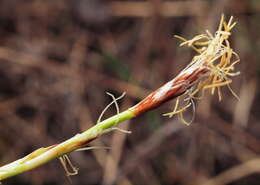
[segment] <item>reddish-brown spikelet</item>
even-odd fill
[[[221,94],[220,87],[227,85],[233,95],[238,98],[229,85],[233,81],[229,78],[240,74],[237,72],[233,72],[235,64],[239,62],[239,57],[230,47],[228,39],[231,34],[231,29],[237,24],[232,22],[233,18],[232,16],[227,23],[224,21],[224,15],[222,15],[219,27],[214,36],[208,31],[204,34],[199,35],[190,40],[187,40],[179,36],[176,37],[184,41],[181,45],[186,45],[194,49],[198,53],[187,67],[179,73],[179,75],[149,95],[139,103],[130,109],[136,116],[155,108],[167,101],[176,97],[186,94],[191,101],[184,107],[177,111],[178,104],[178,100],[176,104],[176,109],[172,112],[163,115],[171,116],[180,113],[180,114],[193,104],[194,107],[193,99],[195,94],[206,89],[211,89],[211,93],[214,94],[216,88],[219,96],[219,100],[221,100]],[[232,56],[236,58],[234,62]],[[191,91],[187,90],[191,89]]]
[[[136,116],[155,108],[159,106],[163,103],[169,100],[179,96],[183,94],[189,89],[206,74],[210,71],[208,70],[206,66],[201,65],[201,66],[196,65],[197,63],[192,64],[194,65],[189,66],[181,72],[178,76],[167,83],[147,96],[146,98],[130,109],[133,111]]]

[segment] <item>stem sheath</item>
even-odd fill
[[[121,122],[136,117],[131,110],[127,110],[123,112],[113,116],[99,123],[82,133],[78,134],[71,138],[59,144],[55,145],[45,148],[41,148],[22,158],[4,166],[0,167],[0,180],[2,180],[19,174],[37,167],[50,161],[61,156],[83,147],[96,138],[101,135],[109,129],[114,127]]]

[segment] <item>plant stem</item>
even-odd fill
[[[53,159],[57,158],[61,156],[83,147],[96,138],[101,135],[105,132],[110,128],[115,127],[119,123],[132,118],[135,116],[131,110],[127,110],[123,112],[109,118],[97,124],[86,131],[80,134],[78,134],[71,138],[57,145],[53,145],[49,147],[45,148],[41,148],[22,158],[4,166],[0,167],[0,180],[2,180],[19,174],[37,167],[48,162]]]
[[[206,68],[195,63],[188,68],[184,69],[177,77],[170,81],[160,88],[153,92],[144,99],[141,102],[125,111],[111,117],[99,123],[82,133],[78,134],[71,138],[59,144],[53,145],[49,147],[45,148],[41,148],[22,158],[18,160],[4,166],[0,167],[0,180],[2,180],[35,168],[52,160],[75,150],[86,146],[90,142],[104,133],[109,131],[118,124],[124,121],[132,118],[157,107],[163,103],[186,92],[192,85],[195,81],[199,80],[199,77],[207,72]]]
[[[44,164],[51,160],[62,156],[75,150],[85,147],[87,144],[101,135],[111,130],[120,123],[124,121],[140,115],[159,106],[164,103],[172,99],[187,93],[188,99],[192,99],[197,92],[212,88],[212,95],[216,87],[220,98],[221,98],[220,86],[227,85],[233,94],[234,94],[229,85],[233,81],[228,78],[240,74],[232,72],[234,66],[239,60],[238,56],[230,47],[228,40],[229,36],[231,35],[230,30],[234,27],[236,23],[232,23],[233,16],[229,20],[227,24],[224,20],[224,16],[222,16],[219,28],[214,37],[209,33],[197,36],[193,39],[189,41],[180,37],[184,42],[184,43],[198,51],[199,55],[195,56],[190,64],[185,68],[173,79],[150,94],[140,102],[134,106],[123,112],[113,116],[97,124],[86,131],[71,138],[59,144],[53,145],[45,148],[41,148],[22,158],[4,166],[0,167],[0,180],[25,172]],[[199,47],[201,45],[200,39],[205,39],[209,42],[203,42],[203,47],[199,49],[195,47],[197,42]],[[235,62],[231,63],[232,55],[235,55],[237,59]],[[182,114],[183,108],[178,111],[176,110],[173,115],[177,112],[181,112]],[[188,104],[189,107],[192,104]]]

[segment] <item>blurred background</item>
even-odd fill
[[[174,117],[170,119],[161,115],[173,109],[174,101],[168,103],[157,109],[125,123],[121,124],[121,128],[131,130],[132,134],[128,135],[118,132],[109,133],[92,142],[90,146],[110,146],[109,150],[102,149],[69,154],[72,163],[79,168],[79,174],[70,178],[72,184],[105,185],[193,185],[226,184],[233,185],[260,185],[260,161],[258,156],[260,152],[260,97],[257,85],[260,77],[260,36],[260,0],[167,0],[134,1],[100,0],[0,0],[0,164],[3,165],[26,155],[40,147],[45,147],[65,140],[95,124],[100,114],[111,99],[105,92],[110,92],[117,96],[126,91],[126,95],[120,102],[120,109],[124,110],[133,105],[176,75],[189,63],[195,53],[188,48],[178,46],[180,41],[172,37],[175,33],[188,39],[209,29],[212,33],[217,28],[222,12],[227,16],[233,15],[238,24],[234,29],[230,42],[233,48],[241,56],[241,63],[236,66],[241,75],[233,79],[232,88],[241,97],[239,102],[227,88],[223,88],[223,101],[219,102],[217,96],[206,95],[202,100],[196,103],[196,118],[191,126],[186,126]],[[63,168],[57,159],[45,165],[4,181],[3,184],[31,184],[40,185],[71,184]],[[106,112],[104,118],[116,113],[114,106]]]

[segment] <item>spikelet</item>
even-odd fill
[[[193,117],[191,121],[187,121],[183,118],[183,114],[191,105],[195,111],[193,99],[197,99],[196,95],[201,93],[203,97],[204,90],[209,89],[212,95],[217,92],[219,100],[220,102],[222,99],[221,87],[227,86],[232,94],[238,99],[240,99],[231,88],[230,85],[232,81],[231,77],[236,76],[240,74],[240,72],[235,72],[234,69],[235,65],[240,61],[238,54],[234,52],[229,43],[228,38],[230,37],[232,28],[237,24],[233,20],[232,15],[227,23],[224,19],[224,15],[222,15],[218,29],[214,35],[207,30],[205,34],[197,35],[193,39],[189,40],[179,36],[174,37],[178,38],[183,41],[179,46],[186,46],[190,47],[195,50],[199,54],[193,57],[191,62],[186,68],[193,66],[197,63],[202,65],[206,67],[210,72],[203,78],[199,80],[200,81],[182,96],[189,96],[185,99],[187,103],[183,107],[178,109],[180,98],[177,99],[173,112],[167,113],[163,115],[171,117],[174,115],[178,114],[182,122],[188,125],[192,122]]]

